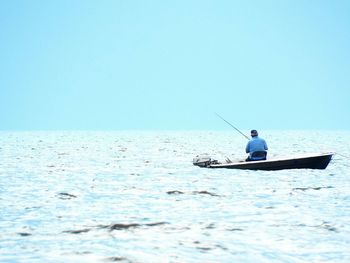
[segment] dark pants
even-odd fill
[[[267,152],[265,151],[256,151],[251,154],[251,156],[247,156],[249,157],[245,160],[248,161],[257,161],[266,160]]]

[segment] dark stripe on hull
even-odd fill
[[[238,169],[261,170],[271,170],[294,169],[325,169],[328,165],[332,158],[333,154],[327,154],[329,155],[312,156],[308,157],[291,159],[279,160],[267,160],[265,161],[251,162],[233,163],[227,164],[209,165],[208,168],[217,168]]]

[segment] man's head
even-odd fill
[[[258,134],[257,130],[251,130],[251,137],[255,137],[259,135]]]

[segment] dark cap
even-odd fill
[[[257,136],[258,134],[257,130],[251,130],[251,135],[253,136]]]

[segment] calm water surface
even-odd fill
[[[300,131],[267,131],[260,134],[269,142],[269,158],[309,153],[334,151],[338,152],[326,170],[307,170],[258,171],[202,169],[192,165],[192,159],[198,154],[206,153],[217,159],[244,159],[245,138],[233,132],[209,132],[0,132],[0,262],[350,262],[350,164],[346,156],[350,157],[350,132]]]

